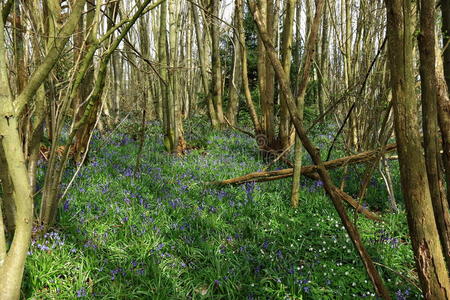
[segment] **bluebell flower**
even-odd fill
[[[127,177],[131,177],[133,174],[133,170],[132,172],[131,168],[127,168],[124,172],[124,173],[123,175]]]
[[[294,271],[294,266],[292,266],[288,269],[288,273],[292,275],[293,273],[294,275],[295,269]]]
[[[221,200],[228,194],[224,191],[222,190],[220,191],[219,191],[218,195],[218,199]]]
[[[253,200],[253,193],[255,186],[255,182],[253,181],[251,182],[249,182],[245,183],[245,190],[248,200],[251,201]]]
[[[69,210],[69,204],[70,200],[68,199],[67,198],[64,202],[63,209],[65,212]]]
[[[143,268],[139,268],[141,269],[137,269],[136,272],[138,275],[144,275],[145,272]]]
[[[85,288],[80,288],[82,289],[77,290],[77,296],[78,298],[82,297],[86,297],[87,296],[87,292]]]

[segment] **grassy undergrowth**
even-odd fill
[[[376,298],[373,289],[358,257],[329,200],[317,183],[304,180],[300,207],[296,211],[289,206],[290,179],[273,182],[220,187],[204,184],[206,182],[234,177],[265,168],[254,140],[244,135],[230,131],[205,133],[188,130],[188,142],[202,146],[182,157],[174,157],[165,153],[158,125],[151,123],[145,146],[141,171],[133,177],[137,145],[126,133],[116,133],[107,139],[95,138],[89,162],[82,170],[61,207],[58,226],[42,238],[33,242],[26,265],[23,297],[30,299],[71,299],[79,297],[105,299],[319,299]],[[359,216],[356,222],[366,245],[395,299],[418,298],[419,291],[414,286],[413,262],[404,212],[396,214],[384,213],[385,223],[376,223]],[[369,188],[368,206],[383,207],[388,202],[379,178]],[[350,171],[349,190],[358,185],[358,171]]]

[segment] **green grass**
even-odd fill
[[[58,225],[46,236],[33,242],[27,262],[24,283],[24,299],[71,299],[79,297],[97,299],[320,299],[375,298],[373,288],[328,198],[310,181],[304,180],[300,206],[296,211],[289,206],[290,179],[273,182],[221,187],[208,185],[204,182],[230,178],[259,170],[264,167],[254,140],[232,131],[206,133],[196,127],[187,127],[187,141],[202,147],[180,158],[165,154],[158,125],[150,123],[143,158],[143,165],[138,177],[132,177],[138,142],[133,142],[125,132],[118,132],[108,140],[95,137],[90,160],[79,175],[61,207]],[[408,280],[416,280],[412,271],[414,267],[407,230],[405,213],[383,214],[384,223],[376,223],[359,216],[357,223],[364,241],[375,262],[389,267],[378,267],[393,295],[400,299],[418,297],[419,292]],[[376,178],[377,185],[370,186],[367,201],[370,206],[382,207],[388,201],[380,180]],[[358,187],[357,176],[361,169],[357,169],[349,180],[349,192]]]

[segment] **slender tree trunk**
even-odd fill
[[[22,14],[20,9],[20,5],[19,1],[15,1],[14,6],[13,25],[15,30],[13,31],[14,45],[14,53],[16,73],[16,94],[21,93],[26,83],[27,79],[25,53],[23,36],[24,28],[22,24]]]
[[[284,70],[286,74],[290,74],[291,70],[292,47],[293,35],[293,30],[295,10],[295,0],[289,0],[285,2],[285,16],[282,35],[281,40],[282,61]],[[282,93],[281,97],[280,110],[280,121],[279,138],[281,145],[281,149],[286,149],[289,145],[290,141],[289,137],[290,133],[290,123],[289,112],[284,99],[283,98],[285,97]]]
[[[275,144],[275,128],[274,103],[275,80],[275,76],[274,71],[269,58],[265,55],[265,69],[266,73],[265,78],[265,89],[262,94],[263,111],[265,123],[265,132],[267,136],[267,143],[270,149],[275,149],[276,151],[278,147]],[[273,0],[263,0],[267,1],[266,8],[267,10],[266,14],[266,18],[267,30],[270,36],[272,43],[276,46],[276,36],[274,27],[279,20],[275,21],[276,15],[276,6]]]
[[[192,2],[191,4],[192,14],[194,22],[195,31],[196,31],[197,46],[199,54],[202,84],[205,96],[207,100],[208,110],[212,127],[215,128],[219,126],[219,121],[218,121],[216,112],[211,95],[209,85],[206,65],[205,42],[203,39],[201,31],[199,18],[197,8]]]
[[[325,6],[324,11],[324,16],[322,26],[321,46],[320,67],[319,81],[318,84],[319,85],[318,89],[318,103],[319,113],[321,116],[324,112],[325,82],[328,75],[327,70],[326,62],[328,58],[328,19],[327,6]],[[325,119],[326,118],[322,118],[320,123],[324,123]]]
[[[322,14],[321,10],[316,10],[316,13],[312,22],[309,27],[310,31],[308,35],[308,40],[306,46],[306,53],[305,53],[302,65],[302,72],[298,81],[299,83],[297,101],[297,115],[300,119],[299,122],[303,123],[304,102],[309,79],[309,73],[311,72],[314,59],[318,33],[320,25]],[[291,205],[296,208],[298,205],[300,194],[300,181],[302,162],[302,144],[300,139],[297,135],[295,140],[294,163],[294,170],[291,194]]]
[[[260,108],[262,112],[262,116],[260,120],[264,136],[263,144],[261,143],[257,143],[267,147],[268,144],[266,128],[266,116],[265,112],[267,109],[267,104],[265,92],[266,92],[266,85],[267,81],[266,76],[267,76],[266,65],[266,51],[263,42],[260,37],[258,37],[257,52],[257,77],[259,96],[259,100]],[[267,0],[258,0],[258,5],[261,16],[266,25],[267,23]]]
[[[212,77],[211,93],[213,100],[217,117],[219,124],[224,124],[224,119],[222,93],[222,76],[221,65],[220,52],[219,35],[220,29],[215,19],[212,17],[209,19],[211,20],[210,29],[212,53],[211,58],[211,67]],[[211,15],[218,16],[219,14],[220,0],[211,0]]]
[[[229,121],[233,126],[237,124],[237,117],[239,109],[239,104],[240,94],[242,86],[242,78],[241,65],[242,61],[241,54],[241,47],[239,43],[239,34],[238,29],[239,20],[243,19],[243,15],[242,8],[238,6],[235,1],[234,21],[233,22],[236,29],[233,32],[233,60],[232,75],[230,79],[229,86],[229,101],[227,117]]]
[[[262,131],[262,129],[253,101],[249,84],[248,75],[247,50],[245,38],[243,18],[238,19],[238,25],[239,43],[241,48],[242,54],[242,59],[241,64],[242,70],[242,81],[246,103],[249,111],[256,135],[259,135]],[[243,9],[243,0],[236,0],[236,8]]]

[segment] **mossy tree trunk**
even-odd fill
[[[435,7],[435,1],[431,0],[424,1],[422,0],[419,6],[420,26],[421,30],[418,36],[420,60],[420,69],[422,93],[422,115],[425,158],[426,167],[432,203],[438,231],[445,259],[447,264],[447,268],[450,269],[450,220],[448,204],[445,193],[441,192],[444,188],[444,182],[440,166],[438,123],[436,83],[436,77],[435,28],[434,23],[436,18]]]
[[[416,100],[413,67],[413,10],[412,3],[407,0],[386,0],[387,18],[388,53],[391,76],[391,83],[393,98],[395,132],[398,148],[401,184],[407,212],[408,222],[417,269],[424,297],[428,299],[450,299],[450,288],[449,275],[446,268],[434,215],[425,162],[419,131],[417,104]]]
[[[308,36],[305,53],[302,64],[302,72],[299,77],[298,83],[298,93],[296,101],[297,109],[297,114],[301,123],[303,123],[303,118],[305,102],[305,97],[311,71],[315,55],[317,42],[317,38],[321,21],[322,11],[316,9],[315,15],[309,27],[310,29]],[[298,136],[296,136],[294,154],[294,170],[291,194],[291,205],[296,208],[298,205],[300,194],[300,181],[302,161],[302,142]]]

